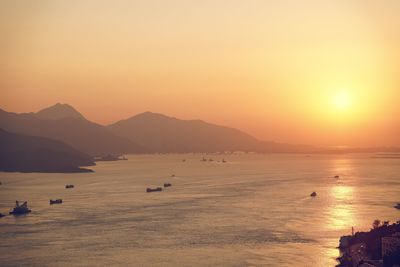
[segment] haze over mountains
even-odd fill
[[[260,148],[260,142],[253,137],[239,130],[212,124],[199,120],[182,120],[160,114],[150,112],[146,112],[137,115],[125,120],[120,121],[108,126],[113,133],[119,136],[124,137],[146,148],[151,152],[167,153],[170,152],[176,153],[197,152],[234,151],[238,150],[253,151]]]
[[[149,152],[156,153],[173,153],[206,152],[241,151],[266,152],[272,152],[279,153],[290,152],[294,153],[299,152],[313,152],[318,150],[314,147],[305,145],[296,145],[271,142],[261,141],[246,133],[237,129],[208,123],[201,120],[183,120],[157,113],[145,112],[124,120],[122,120],[108,126],[111,131],[117,135],[128,139],[146,148]]]
[[[199,152],[248,151],[271,152],[298,152],[299,148],[304,151],[311,151],[315,149],[310,146],[296,146],[271,142],[262,142],[248,134],[236,129],[212,124],[199,120],[182,120],[160,114],[149,112],[142,113],[125,120],[122,120],[108,126],[103,126],[89,121],[69,104],[57,104],[34,113],[17,114],[0,110],[0,128],[12,132],[35,136],[41,136],[62,141],[80,151],[95,156],[108,154],[143,153],[176,153]]]
[[[93,156],[111,153],[119,154],[126,153],[137,153],[144,152],[144,149],[128,140],[117,136],[112,133],[105,127],[87,120],[77,111],[72,107],[66,104],[58,104],[42,110],[36,113],[28,113],[18,114],[4,111],[0,109],[0,128],[12,132],[35,136],[40,136],[62,141],[78,150]]]
[[[199,120],[182,120],[156,113],[148,112],[142,113],[106,126],[101,125],[91,122],[71,106],[66,104],[57,104],[35,113],[27,113],[19,114],[5,111],[0,109],[0,128],[10,132],[33,136],[39,136],[61,141],[77,150],[92,156],[101,156],[109,154],[146,153],[172,153],[203,152],[248,151],[271,153],[305,153],[356,152],[400,151],[396,148],[382,148],[343,150],[339,151],[334,149],[318,148],[312,146],[287,144],[263,141],[257,139],[246,133],[236,129],[212,124]]]

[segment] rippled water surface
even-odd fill
[[[73,174],[38,174],[0,173],[0,213],[7,213],[13,206],[16,199],[28,201],[32,211],[29,215],[16,217],[10,216],[0,218],[0,266],[325,266],[334,266],[338,252],[336,248],[340,235],[351,233],[351,225],[357,230],[367,230],[374,219],[397,221],[400,217],[400,212],[393,208],[394,204],[400,201],[400,159],[374,159],[369,155],[270,155],[248,155],[224,155],[228,163],[221,163],[222,156],[210,155],[214,162],[201,162],[202,155],[163,155],[129,156],[127,161],[101,162],[94,168],[95,173]],[[145,193],[146,186],[159,186],[169,181],[173,185],[162,192]],[[50,198],[63,198],[63,204],[49,206]],[[65,184],[75,184],[75,189],[64,189]],[[308,196],[313,190],[319,194],[315,199]],[[333,175],[340,175],[340,179],[334,179]]]

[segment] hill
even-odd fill
[[[91,157],[90,156],[78,151],[67,145],[59,141],[53,140],[47,138],[22,135],[13,133],[0,129],[0,171],[17,172],[87,172],[91,170],[79,168],[83,166],[90,166],[95,165]]]
[[[0,109],[0,127],[8,131],[18,133],[35,136],[41,136],[62,141],[78,150],[93,156],[112,154],[137,153],[143,152],[143,148],[128,140],[117,136],[112,133],[104,126],[86,120],[83,116],[70,106],[66,105],[57,104],[53,106],[42,110],[37,113],[30,113],[18,114],[4,111]]]
[[[58,103],[50,107],[46,108],[45,108],[41,110],[35,114],[37,118],[45,120],[54,120],[68,118],[76,118],[85,120],[84,116],[71,106],[67,104],[64,104]]]
[[[297,146],[272,142],[266,142],[260,141],[248,134],[236,129],[212,124],[199,120],[183,120],[156,113],[146,112],[137,115],[125,120],[119,121],[107,127],[115,134],[128,139],[148,149],[152,152],[169,153],[202,152],[243,151],[272,152],[292,152],[311,151],[313,148],[306,146]]]

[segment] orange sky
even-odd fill
[[[35,111],[58,102],[72,104],[90,120],[105,124],[148,110],[186,119],[197,118],[242,129],[261,139],[318,145],[348,145],[353,146],[400,145],[400,15],[400,0],[350,0],[216,1],[156,1],[152,0],[136,1],[9,1],[0,2],[0,107],[8,111],[21,112]]]

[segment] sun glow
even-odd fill
[[[348,110],[351,105],[351,99],[347,91],[341,91],[340,92],[336,92],[334,96],[333,97],[333,104],[336,110],[343,111],[344,111]]]

